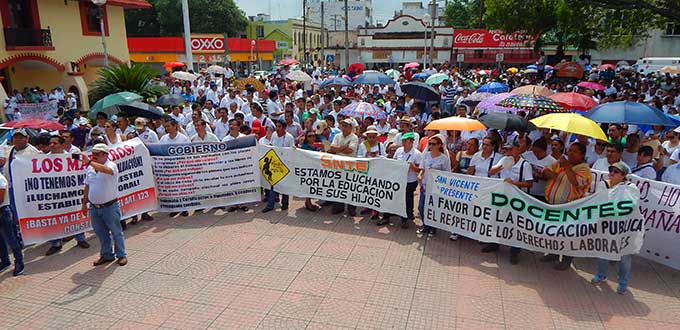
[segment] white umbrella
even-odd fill
[[[191,73],[182,71],[176,71],[171,74],[171,78],[172,77],[176,79],[188,81],[192,82],[198,78],[197,76]]]
[[[303,71],[299,70],[297,70],[289,73],[286,77],[288,79],[295,81],[305,82],[313,80],[311,79],[313,78]]]
[[[226,74],[227,70],[224,68],[218,65],[212,65],[208,67],[207,66],[206,70],[208,73],[215,74]]]

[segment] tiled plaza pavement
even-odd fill
[[[680,273],[639,258],[634,259],[630,292],[623,297],[615,293],[615,283],[597,287],[589,284],[595,265],[593,260],[577,259],[571,271],[559,272],[537,261],[538,255],[522,252],[520,265],[510,266],[506,247],[498,254],[482,254],[478,243],[465,239],[451,243],[443,232],[429,240],[416,237],[414,226],[405,231],[395,226],[377,227],[364,217],[331,216],[328,208],[315,213],[307,212],[300,201],[294,201],[287,212],[275,211],[264,215],[254,211],[225,214],[214,210],[187,218],[169,219],[166,214],[156,214],[156,220],[133,226],[126,232],[130,263],[126,266],[91,267],[98,250],[97,239],[87,236],[93,246],[88,250],[79,249],[72,240],[58,255],[44,257],[45,245],[27,250],[26,275],[14,279],[8,271],[0,275],[0,329],[421,329],[680,329]],[[615,278],[615,267],[610,267],[610,278]]]

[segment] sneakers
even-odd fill
[[[62,249],[62,246],[52,246],[46,251],[45,255],[48,256],[52,255],[58,252]]]
[[[268,207],[264,208],[261,212],[263,213],[267,213],[273,210],[273,208]]]
[[[87,249],[91,246],[90,245],[87,241],[78,241],[77,244],[80,248]]]
[[[4,271],[7,268],[11,265],[11,262],[9,261],[4,261],[6,262],[0,263],[0,272]]]
[[[627,287],[620,284],[619,285],[616,290],[617,294],[618,294],[622,295],[626,293],[627,291]]]
[[[459,235],[455,234],[452,233],[449,237],[449,240],[453,241],[457,241],[459,239]]]
[[[24,272],[24,266],[23,262],[19,263],[15,263],[15,267],[13,272],[13,276],[15,276],[15,277],[23,274]]]
[[[144,213],[141,215],[141,219],[145,221],[151,221],[155,219],[150,215],[148,213]]]
[[[605,276],[601,276],[598,274],[597,274],[590,280],[591,284],[598,284],[602,282],[606,281],[607,277]]]
[[[189,216],[189,212],[188,211],[184,211],[179,214],[183,217],[185,217]]]

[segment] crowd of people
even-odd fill
[[[408,163],[406,194],[406,216],[396,220],[403,229],[416,224],[416,211],[423,220],[425,197],[428,188],[423,178],[432,169],[501,179],[518,187],[537,199],[552,204],[561,204],[584,197],[592,183],[591,168],[609,172],[608,188],[625,182],[631,173],[649,179],[679,183],[677,178],[662,174],[680,161],[680,128],[655,126],[649,128],[623,123],[602,124],[610,141],[598,141],[584,136],[543,129],[526,132],[503,131],[494,129],[471,131],[443,131],[426,129],[429,122],[451,116],[476,118],[481,112],[467,101],[479,85],[492,81],[502,82],[512,88],[530,84],[543,85],[553,92],[574,91],[588,96],[598,103],[625,100],[647,103],[669,114],[676,114],[680,103],[680,77],[668,75],[642,75],[634,72],[602,73],[592,70],[583,79],[601,83],[607,89],[600,91],[575,87],[577,81],[562,81],[549,75],[490,71],[481,75],[476,69],[460,72],[446,64],[436,68],[403,70],[391,85],[365,85],[319,88],[320,83],[331,73],[314,67],[310,72],[313,81],[303,83],[285,79],[288,67],[261,80],[265,89],[258,90],[250,85],[239,89],[233,82],[202,71],[194,82],[174,81],[170,83],[171,93],[181,94],[186,102],[165,108],[163,118],[130,118],[122,114],[113,119],[101,111],[92,124],[79,112],[61,118],[66,128],[58,134],[40,135],[30,146],[23,130],[15,130],[8,160],[21,153],[76,153],[90,148],[93,153],[105,151],[106,146],[137,137],[146,144],[224,142],[254,134],[260,144],[281,147],[290,147],[354,157],[371,158],[387,158]],[[107,242],[95,264],[111,261],[115,255],[121,265],[126,263],[122,230],[127,222],[113,223],[109,212],[95,229],[97,236]],[[419,72],[447,74],[449,78],[434,86],[442,98],[435,102],[414,99],[399,88]],[[333,214],[366,215],[379,226],[388,225],[395,216],[368,209],[359,210],[352,205],[305,199],[305,208],[314,213],[327,204]],[[289,208],[289,197],[270,190],[265,197],[266,205],[261,212],[271,212],[279,202],[281,211]],[[375,108],[375,116],[348,116],[345,110],[359,102],[367,102]],[[620,262],[619,293],[625,293],[631,265],[629,256]],[[568,256],[545,255],[541,260],[547,262],[560,260],[554,268],[561,270],[569,269],[572,259]],[[4,224],[2,236],[14,251],[16,264],[18,243],[12,241],[12,228]],[[105,160],[93,161],[93,171],[98,175],[108,174]],[[607,262],[600,262],[593,284],[605,280]],[[416,230],[419,236],[432,237],[437,234],[435,228],[423,225]],[[53,254],[61,249],[62,240],[51,241],[47,254]],[[520,249],[510,248],[510,264],[519,263]],[[102,208],[92,208],[90,213],[108,207],[107,200],[93,196]],[[486,244],[481,251],[489,253],[499,250],[499,244]],[[82,235],[75,235],[80,248],[90,247]],[[518,115],[529,119],[542,114],[520,111]],[[2,268],[9,266],[6,248],[2,253]],[[230,212],[248,209],[242,205],[229,208]],[[109,232],[113,234],[115,249],[113,253]],[[9,185],[0,180],[0,189],[8,189]],[[149,214],[143,214],[142,220],[153,220]],[[449,239],[457,240],[459,235],[451,234]],[[15,275],[24,269],[16,265]],[[2,217],[9,217],[11,213],[3,212]]]

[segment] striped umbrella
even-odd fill
[[[533,94],[527,95],[517,95],[509,97],[495,105],[499,105],[497,106],[519,109],[529,111],[534,111],[554,113],[567,112],[563,107],[551,99],[545,96]]]
[[[365,102],[361,102],[357,103],[353,102],[343,108],[340,113],[346,116],[357,118],[365,119],[367,117],[371,117],[376,118],[380,110],[375,106],[369,103]]]

